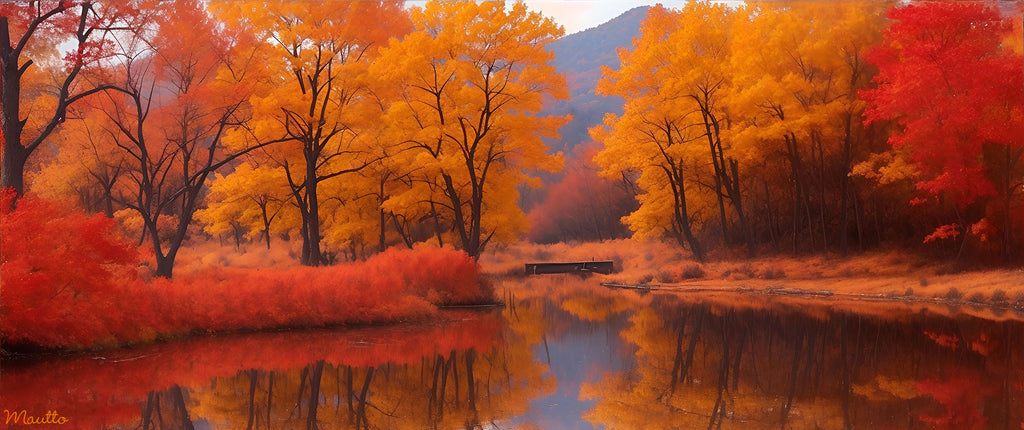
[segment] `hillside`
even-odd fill
[[[624,100],[619,97],[602,97],[595,94],[595,87],[601,76],[601,66],[619,68],[619,61],[616,52],[617,48],[631,46],[633,37],[639,36],[640,21],[646,16],[648,7],[637,7],[599,26],[566,36],[550,45],[548,49],[556,55],[552,63],[561,72],[566,75],[570,90],[571,98],[552,105],[543,113],[559,115],[570,114],[574,117],[573,121],[560,130],[562,137],[560,142],[548,142],[552,150],[568,152],[578,144],[590,140],[586,129],[601,123],[605,112],[621,113]]]
[[[545,241],[601,239],[624,236],[628,233],[618,219],[635,209],[635,201],[630,193],[617,184],[597,176],[597,169],[589,161],[598,147],[592,144],[587,129],[601,124],[606,113],[621,114],[624,101],[621,97],[605,97],[595,94],[595,88],[601,77],[601,66],[617,69],[620,65],[616,49],[632,47],[632,38],[639,36],[640,23],[647,13],[648,7],[637,7],[597,27],[567,36],[549,45],[549,50],[556,54],[552,64],[567,77],[571,99],[552,103],[541,115],[572,115],[574,120],[560,129],[561,140],[552,139],[547,142],[551,152],[563,151],[566,158],[566,170],[555,174],[540,174],[541,179],[547,186],[537,189],[520,187],[519,207],[528,212],[533,229],[530,234],[531,240]],[[589,198],[579,198],[597,193],[610,197],[598,203]]]

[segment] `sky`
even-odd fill
[[[640,6],[651,6],[660,3],[670,8],[681,8],[686,0],[664,0],[660,1],[636,0],[524,0],[530,9],[541,12],[544,16],[552,18],[564,27],[566,35],[575,33],[595,27],[620,15],[627,10]],[[422,0],[407,1],[411,5],[421,6],[426,2]]]
[[[595,27],[620,15],[627,10],[640,6],[651,6],[660,3],[670,8],[681,8],[686,0],[664,0],[660,1],[628,0],[601,1],[593,0],[561,0],[557,1],[541,0],[526,0],[525,3],[533,10],[539,11],[544,15],[552,18],[564,27],[566,35]]]

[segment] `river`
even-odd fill
[[[946,308],[894,303],[840,303],[821,298],[798,300],[742,294],[679,294],[608,289],[591,280],[556,276],[497,282],[508,306],[489,310],[446,310],[444,321],[376,327],[201,336],[122,350],[5,360],[0,369],[2,420],[24,417],[65,423],[31,427],[99,429],[266,429],[270,428],[493,429],[1019,429],[1024,428],[1024,316],[1015,311]]]

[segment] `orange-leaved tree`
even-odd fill
[[[541,137],[557,137],[556,129],[566,122],[566,118],[536,116],[545,97],[567,98],[565,79],[548,64],[553,55],[544,48],[564,32],[555,22],[527,9],[525,3],[483,2],[429,2],[422,8],[413,8],[412,15],[416,31],[400,41],[392,41],[375,71],[401,85],[400,95],[389,105],[388,120],[404,143],[409,170],[415,172],[419,186],[410,189],[418,195],[399,195],[392,198],[412,203],[415,210],[431,212],[450,223],[461,248],[476,258],[490,241],[513,240],[525,227],[525,217],[516,204],[518,184],[531,180],[526,171],[542,169],[551,171],[561,167],[561,155],[550,156]]]
[[[849,177],[854,151],[866,138],[857,120],[864,105],[857,98],[857,90],[868,86],[871,75],[870,66],[863,59],[864,52],[878,40],[883,21],[881,15],[885,3],[850,1],[824,5],[805,3],[768,2],[751,5],[745,17],[737,22],[731,64],[734,85],[729,96],[734,125],[730,135],[736,150],[753,163],[763,163],[762,172],[775,171],[783,174],[766,174],[764,188],[774,185],[775,193],[789,196],[793,253],[798,251],[801,232],[819,252],[827,252],[832,244],[838,241],[842,252],[846,252],[851,195]],[[839,239],[835,240],[833,232],[838,230]],[[766,197],[768,207],[775,205]]]
[[[894,22],[884,31],[884,41],[871,52],[868,59],[878,67],[877,89],[861,91],[860,95],[867,103],[866,122],[894,121],[900,129],[889,137],[889,143],[906,151],[919,174],[917,189],[952,208],[953,222],[939,227],[924,241],[961,236],[960,250],[966,242],[967,232],[984,230],[993,224],[1002,226],[1004,254],[1008,257],[1011,251],[1010,206],[1020,188],[1023,169],[1021,156],[1024,151],[1024,69],[1020,52],[1005,44],[1014,24],[993,6],[970,2],[930,2],[904,5],[892,8],[887,15]],[[997,204],[988,203],[990,196],[998,196]],[[986,217],[994,217],[992,224]]]
[[[166,2],[148,4],[137,26],[121,39],[118,53],[110,61],[109,80],[117,82],[115,89],[89,103],[105,117],[76,124],[81,127],[94,127],[92,134],[105,136],[123,151],[126,161],[125,185],[118,190],[117,201],[138,215],[153,247],[157,276],[170,277],[173,272],[174,261],[204,194],[206,179],[221,167],[266,143],[230,148],[222,141],[227,129],[246,122],[249,117],[247,83],[255,78],[246,74],[246,62],[253,58],[250,40],[227,32],[212,19],[202,5]],[[161,232],[160,223],[166,219],[174,219],[171,232]]]
[[[255,93],[252,102],[254,119],[248,127],[234,131],[232,140],[243,147],[259,142],[282,141],[275,149],[257,154],[268,165],[283,168],[293,202],[301,214],[302,263],[311,266],[327,264],[330,259],[322,249],[325,219],[332,218],[349,197],[326,192],[323,187],[334,187],[338,193],[348,192],[343,178],[365,168],[375,157],[363,135],[364,130],[380,126],[380,108],[368,87],[375,77],[368,73],[368,67],[389,38],[402,35],[410,29],[408,15],[400,3],[385,1],[318,2],[306,1],[277,1],[273,2],[214,2],[211,7],[227,27],[256,34],[268,55],[265,66],[272,81]],[[337,197],[329,211],[323,208],[325,201]]]

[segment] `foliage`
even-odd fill
[[[207,207],[196,212],[196,219],[205,225],[204,230],[214,236],[240,229],[250,238],[262,235],[269,250],[271,233],[286,232],[296,229],[300,223],[296,211],[289,204],[291,197],[283,169],[264,166],[254,168],[249,164],[241,164],[231,174],[224,176],[217,174],[211,183]]]
[[[880,86],[860,92],[870,106],[866,113],[867,122],[893,120],[902,128],[890,136],[889,144],[907,149],[914,165],[923,175],[917,186],[930,195],[947,194],[962,207],[997,191],[987,173],[988,165],[997,161],[981,157],[984,144],[1024,146],[1024,139],[1019,131],[1024,127],[1023,96],[1020,83],[1024,80],[1020,58],[1002,45],[1003,37],[1011,31],[1011,23],[992,6],[968,2],[933,2],[895,7],[888,13],[893,22],[885,32],[885,41],[873,50],[867,58],[879,67],[879,74],[874,80]]]
[[[72,104],[93,94],[110,89],[108,85],[86,78],[101,61],[107,58],[114,43],[110,29],[130,25],[138,14],[133,3],[125,2],[97,5],[91,1],[42,0],[30,2],[3,2],[0,6],[0,43],[4,46],[0,56],[0,73],[3,83],[0,93],[0,123],[2,127],[2,168],[0,172],[0,188],[12,187],[19,196],[24,193],[24,173],[30,158],[65,119]],[[63,61],[59,62],[57,47],[64,43],[69,47]]]
[[[46,346],[87,345],[94,343],[113,343],[116,339],[137,338],[142,334],[125,311],[131,309],[146,317],[154,311],[138,289],[135,267],[139,258],[137,251],[118,235],[114,221],[101,215],[89,216],[67,205],[27,195],[18,200],[16,211],[12,206],[14,191],[4,191],[2,203],[2,257],[1,255],[3,305],[0,309],[2,343],[33,343]]]
[[[568,118],[536,116],[546,97],[567,98],[565,80],[548,63],[553,55],[544,47],[562,34],[562,29],[550,19],[528,10],[524,3],[482,2],[428,2],[424,8],[413,8],[412,17],[416,31],[399,41],[394,39],[373,71],[396,83],[398,89],[388,109],[387,121],[393,128],[395,141],[404,142],[402,149],[417,185],[402,195],[391,197],[407,204],[390,204],[390,209],[432,214],[438,224],[449,223],[460,247],[476,258],[491,240],[502,242],[514,240],[527,223],[516,203],[516,185],[535,182],[525,173],[532,170],[558,170],[562,156],[548,156],[542,137],[557,137],[556,131]]]
[[[250,123],[233,129],[229,138],[236,145],[276,142],[274,149],[256,155],[260,163],[284,173],[280,187],[287,187],[292,205],[298,210],[303,248],[301,258],[303,264],[317,266],[329,263],[330,259],[321,248],[324,240],[335,243],[358,242],[351,220],[362,221],[351,203],[363,192],[351,188],[347,181],[374,161],[376,140],[370,134],[380,125],[381,106],[372,89],[375,76],[368,70],[389,38],[404,36],[411,27],[407,13],[398,2],[348,1],[344,2],[276,1],[272,2],[213,2],[212,7],[215,15],[229,28],[263,38],[254,48],[266,55],[266,81],[258,87],[251,98],[253,117]]]
[[[527,214],[531,226],[529,237],[535,243],[551,243],[568,240],[577,241],[615,239],[626,237],[628,233],[620,221],[620,217],[635,208],[631,187],[622,180],[616,181],[598,176],[599,168],[591,161],[597,152],[597,146],[593,141],[576,147],[560,181],[549,186],[543,200]]]
[[[642,37],[634,39],[634,51],[620,50],[621,69],[603,68],[604,77],[598,86],[598,93],[626,97],[623,115],[606,115],[605,126],[592,129],[591,136],[605,144],[605,149],[595,158],[607,178],[639,173],[637,184],[644,193],[638,197],[640,208],[626,219],[631,228],[641,237],[670,236],[689,248],[697,260],[704,260],[705,254],[696,233],[704,221],[698,214],[711,207],[715,198],[721,199],[730,194],[721,187],[732,189],[731,177],[724,184],[726,164],[721,145],[719,116],[723,116],[719,99],[726,77],[722,70],[727,64],[733,10],[724,5],[696,1],[677,11],[658,6],[651,9],[641,28]],[[717,185],[715,197],[698,187],[699,177],[713,174]],[[706,158],[714,160],[712,173],[707,171]],[[722,229],[726,228],[722,205]]]

